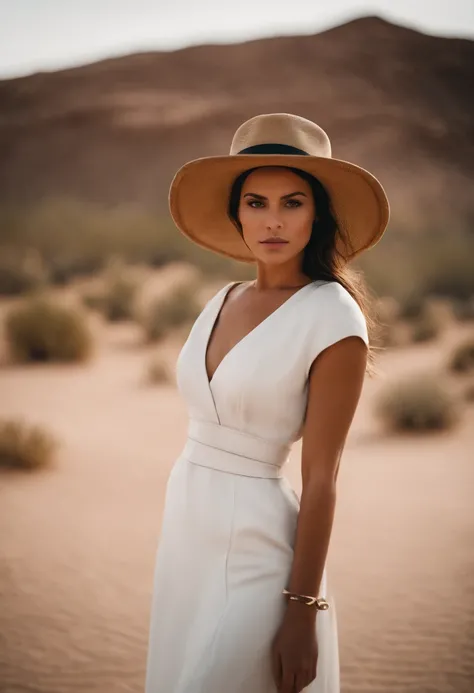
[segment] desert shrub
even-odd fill
[[[421,319],[424,314],[424,310],[425,306],[424,301],[424,297],[418,294],[412,294],[407,296],[404,301],[400,303],[400,309],[399,318],[411,321]]]
[[[442,328],[441,322],[433,312],[425,308],[424,312],[422,312],[418,319],[414,320],[412,324],[411,333],[412,341],[417,343],[430,341],[439,336]]]
[[[146,378],[146,382],[153,385],[170,383],[172,380],[172,374],[169,366],[165,360],[159,355],[154,357],[147,363]]]
[[[4,468],[30,471],[51,466],[58,446],[57,439],[41,427],[27,424],[18,420],[11,419],[0,421],[0,468]]]
[[[465,340],[454,348],[453,352],[448,361],[448,368],[452,371],[458,373],[467,373],[474,370],[474,336]]]
[[[412,296],[410,300],[405,301],[401,306],[400,312],[400,316],[409,330],[410,338],[411,342],[424,342],[432,340],[438,337],[452,314],[443,303],[432,297],[426,297]]]
[[[434,373],[411,376],[402,381],[387,385],[380,394],[376,402],[376,412],[388,429],[396,431],[423,431],[449,429],[456,423],[459,417],[459,404],[457,400],[439,381],[439,375]]]
[[[133,318],[134,312],[135,301],[138,289],[138,284],[132,279],[124,276],[112,279],[106,288],[102,300],[102,304],[101,308],[104,315],[109,321],[114,321],[129,320]]]
[[[154,299],[146,309],[140,319],[143,328],[148,341],[155,341],[164,337],[169,330],[180,327],[195,320],[201,311],[201,307],[196,298],[196,288],[193,282],[181,285],[174,289],[166,296]]]
[[[85,317],[80,311],[75,308],[63,306],[42,295],[26,299],[20,304],[10,309],[6,317],[5,326],[7,340],[11,354],[15,360],[22,362],[37,361],[83,361],[89,357],[92,349],[92,336]]]
[[[43,287],[47,284],[49,277],[45,266],[39,253],[33,249],[14,248],[9,246],[7,247],[0,247],[0,294],[5,295],[19,295]]]
[[[463,321],[474,320],[474,295],[468,297],[464,299],[453,299],[453,311],[455,316],[459,321]]]
[[[112,256],[107,262],[102,278],[102,288],[83,292],[81,298],[84,305],[91,309],[100,311],[108,321],[115,321],[130,320],[134,318],[137,295],[140,287],[140,282],[132,269],[126,266],[121,257]]]
[[[93,290],[86,290],[81,293],[80,299],[85,307],[91,310],[103,312],[104,308],[105,299],[103,291]]]

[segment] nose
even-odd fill
[[[282,223],[278,215],[270,213],[268,213],[265,222],[267,231],[273,232],[282,229]]]

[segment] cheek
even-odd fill
[[[297,236],[303,240],[307,240],[311,234],[314,215],[309,209],[302,209],[287,218],[288,227],[296,237]]]
[[[255,213],[255,210],[246,206],[239,207],[239,218],[244,231],[246,234],[251,233],[259,228],[262,222],[262,217]]]

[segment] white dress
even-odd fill
[[[337,282],[315,281],[299,289],[228,352],[209,381],[204,360],[211,331],[230,288],[237,282],[230,282],[212,297],[196,320],[176,363],[177,384],[189,414],[188,438],[171,471],[167,484],[161,532],[156,559],[146,675],[146,693],[277,693],[271,670],[270,647],[288,604],[282,593],[289,580],[300,499],[281,473],[293,443],[301,438],[307,399],[307,380],[311,363],[322,350],[346,336],[356,335],[369,343],[364,315],[348,291]],[[334,598],[329,590],[326,566],[318,595],[327,597],[331,607],[316,616],[316,633],[319,650],[316,679],[304,689],[305,693],[340,693],[337,625]]]

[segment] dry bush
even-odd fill
[[[5,323],[5,332],[11,355],[13,359],[20,362],[43,361],[85,361],[90,357],[93,346],[93,338],[85,316],[82,312],[75,308],[61,305],[43,296],[36,296],[24,300],[8,312]]]
[[[104,274],[104,289],[101,308],[105,318],[110,321],[117,321],[130,320],[134,319],[137,298],[140,287],[140,281],[137,274],[135,274],[132,268],[127,267],[121,257],[111,257],[108,262]]]
[[[2,246],[0,249],[0,295],[9,295],[7,296],[20,295],[44,287],[48,282],[49,278],[47,270],[39,253],[33,249],[26,249]]]
[[[89,308],[101,312],[107,320],[114,322],[134,319],[137,298],[141,282],[136,272],[131,268],[126,266],[122,258],[113,256],[108,261],[105,269],[99,280],[102,285],[102,289],[87,290],[82,293],[81,298],[84,305]]]
[[[412,321],[411,330],[411,337],[413,342],[417,343],[430,341],[437,338],[441,333],[443,325],[437,316],[426,306],[424,310],[418,318]]]
[[[388,347],[404,346],[412,342],[425,342],[436,338],[452,318],[452,311],[446,306],[444,302],[429,298],[423,299],[413,297],[402,302],[398,301],[392,297],[382,297],[377,299],[375,306],[379,331],[376,341],[377,346]]]
[[[105,299],[103,291],[93,290],[88,290],[82,291],[80,298],[84,306],[89,309],[95,311],[104,312],[104,307]]]
[[[22,421],[11,419],[0,421],[0,468],[31,471],[52,466],[55,454],[59,444],[57,439],[47,431],[38,426],[28,425]]]
[[[456,318],[460,321],[467,321],[474,320],[474,294],[464,299],[453,299],[453,311]]]
[[[400,308],[399,317],[404,320],[413,321],[423,318],[425,308],[424,297],[418,294],[412,294],[407,296],[404,301],[400,303]]]
[[[412,298],[412,300],[404,304],[401,309],[401,316],[408,328],[410,336],[410,341],[417,343],[430,341],[437,338],[453,318],[452,310],[447,306],[445,301],[431,297],[422,298]]]
[[[394,431],[424,431],[450,429],[458,421],[460,414],[460,403],[450,391],[440,383],[439,373],[426,373],[407,377],[402,381],[387,385],[376,400],[376,413],[388,429]]]
[[[196,283],[191,281],[174,288],[168,295],[152,300],[139,318],[147,340],[153,342],[161,339],[170,331],[192,322],[197,318],[201,311],[201,306],[196,298],[197,290]]]
[[[474,336],[473,336],[466,339],[455,347],[448,361],[448,367],[450,371],[457,373],[468,373],[474,371]]]
[[[159,355],[156,355],[151,358],[147,365],[145,379],[148,384],[155,385],[167,384],[171,383],[173,379],[171,370],[167,362]]]
[[[111,281],[107,287],[104,299],[103,309],[105,317],[110,321],[133,320],[136,296],[138,291],[138,285],[132,280],[126,277],[120,277]]]

